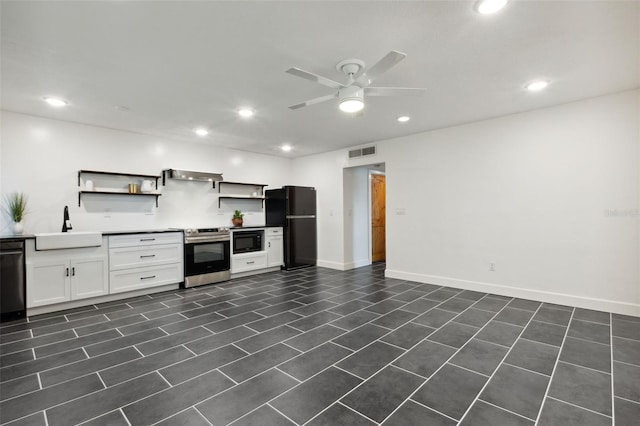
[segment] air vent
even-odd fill
[[[376,146],[371,146],[369,147],[361,148],[349,151],[349,158],[355,158],[365,156],[375,155],[376,153]]]

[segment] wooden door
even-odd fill
[[[385,237],[386,233],[385,228],[386,224],[385,220],[386,204],[386,176],[372,173],[371,178],[371,216],[372,220],[371,224],[372,244],[372,263],[386,260],[386,242]]]

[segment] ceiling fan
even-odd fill
[[[333,94],[312,99],[289,107],[291,109],[296,109],[338,98],[339,102],[339,107],[342,111],[351,113],[361,111],[364,107],[364,96],[422,96],[427,89],[421,88],[391,87],[374,87],[370,85],[378,76],[389,70],[405,58],[406,54],[392,50],[374,65],[366,70],[364,61],[356,59],[343,60],[336,65],[337,70],[346,74],[348,79],[345,84],[337,82],[328,78],[294,67],[290,68],[285,72],[305,79],[313,81],[336,90]]]

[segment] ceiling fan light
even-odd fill
[[[361,111],[364,107],[364,100],[357,98],[346,98],[340,101],[339,107],[341,111],[349,113],[353,113]]]

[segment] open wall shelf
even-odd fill
[[[225,181],[220,181],[218,184],[218,193],[221,194],[218,198],[218,207],[221,208],[221,200],[226,199],[233,200],[231,199],[240,200],[260,200],[262,208],[264,205],[264,187],[269,186],[266,184],[262,184],[241,182]],[[239,186],[243,192],[239,193],[222,193],[222,186]],[[252,195],[248,192],[253,188],[256,195]]]
[[[109,176],[120,177],[130,177],[138,179],[144,179],[155,180],[156,188],[158,188],[158,182],[161,176],[155,175],[124,173],[89,170],[78,170],[78,186],[81,187],[81,176],[84,175]],[[111,195],[141,196],[148,197],[155,197],[155,202],[157,208],[158,206],[158,197],[163,194],[156,192],[149,192],[145,193],[141,192],[137,193],[122,192],[124,191],[114,189],[113,191],[109,190],[80,190],[78,193],[78,207],[81,207],[81,199],[84,194]]]

